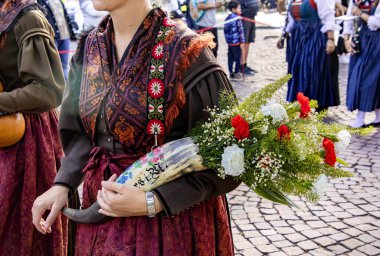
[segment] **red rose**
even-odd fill
[[[283,124],[278,128],[277,133],[278,137],[281,139],[285,139],[290,140],[290,129],[284,124]]]
[[[323,146],[326,152],[325,157],[325,162],[331,166],[333,166],[334,168],[336,161],[336,156],[334,146],[334,142],[327,138],[324,138],[323,141]]]
[[[310,107],[309,102],[309,98],[305,96],[304,95],[302,92],[299,92],[297,95],[297,99],[301,106],[301,110],[300,117],[302,118],[307,118],[311,110]]]
[[[234,128],[234,133],[235,137],[239,140],[241,140],[250,136],[250,130],[248,122],[245,120],[239,115],[238,115],[231,119],[231,124],[235,129]]]

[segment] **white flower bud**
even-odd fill
[[[344,151],[348,146],[350,143],[351,136],[349,132],[347,130],[343,130],[337,133],[337,137],[339,141],[334,143],[334,146],[336,153]]]

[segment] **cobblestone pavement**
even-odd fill
[[[332,181],[325,197],[319,203],[314,205],[306,202],[302,199],[296,197],[292,198],[301,206],[302,210],[294,209],[259,198],[244,185],[232,192],[228,195],[231,211],[232,223],[236,255],[323,255],[380,255],[380,134],[378,129],[374,134],[368,137],[354,137],[348,149],[340,155],[351,165],[347,170],[354,172],[354,177],[347,179],[339,179]],[[246,77],[244,82],[240,81],[232,81],[238,95],[242,97],[286,74],[286,67],[284,50],[275,49],[276,38],[279,34],[279,29],[262,28],[257,30],[257,40],[249,57],[249,65],[259,72],[253,77]],[[345,91],[347,79],[347,64],[341,65],[340,76],[340,89],[342,106],[330,108],[328,114],[329,119],[346,125],[357,114],[348,112],[345,106]],[[219,30],[221,43],[219,53],[219,61],[227,71],[227,51],[221,30]],[[369,114],[366,119],[367,123],[374,119],[374,114]],[[286,87],[279,92],[279,97],[285,97]]]

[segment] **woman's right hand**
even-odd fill
[[[363,10],[362,12],[358,7],[354,6],[351,11],[352,14],[356,16],[361,16],[359,15],[363,14]]]
[[[352,40],[349,40],[345,39],[344,42],[345,47],[347,52],[351,54],[355,54],[354,48],[352,48],[356,46],[350,41]]]
[[[279,49],[283,49],[284,47],[284,42],[281,37],[277,42],[276,47]]]
[[[68,198],[69,189],[67,187],[56,185],[51,188],[37,198],[34,203],[32,209],[33,223],[37,230],[43,234],[51,233],[51,227],[62,208],[66,205]],[[46,222],[43,218],[43,216],[47,210],[51,210],[47,217]]]
[[[346,7],[340,3],[336,3],[335,5],[336,11],[337,16],[341,16],[345,15],[347,11],[347,7]]]

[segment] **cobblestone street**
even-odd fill
[[[316,205],[310,204],[299,198],[293,198],[302,209],[294,209],[265,200],[260,198],[243,185],[228,195],[231,210],[232,222],[236,255],[319,255],[380,255],[380,133],[378,129],[370,137],[353,137],[349,148],[340,155],[351,165],[347,170],[354,172],[354,177],[347,179],[338,179],[331,182],[328,191],[323,199]],[[278,29],[260,27],[257,31],[256,41],[249,56],[249,65],[259,72],[254,76],[246,77],[244,82],[240,81],[232,81],[238,95],[242,97],[277,79],[286,74],[285,51],[276,49],[275,44],[280,33]],[[340,73],[340,80],[341,106],[328,109],[328,119],[347,125],[354,117],[356,113],[349,113],[345,106],[345,96],[348,64],[341,64]],[[219,60],[227,71],[227,47],[221,31],[219,29],[219,39],[221,43],[219,51]],[[285,98],[286,87],[279,92],[278,96]],[[374,114],[367,115],[366,121],[371,122],[374,118]]]

